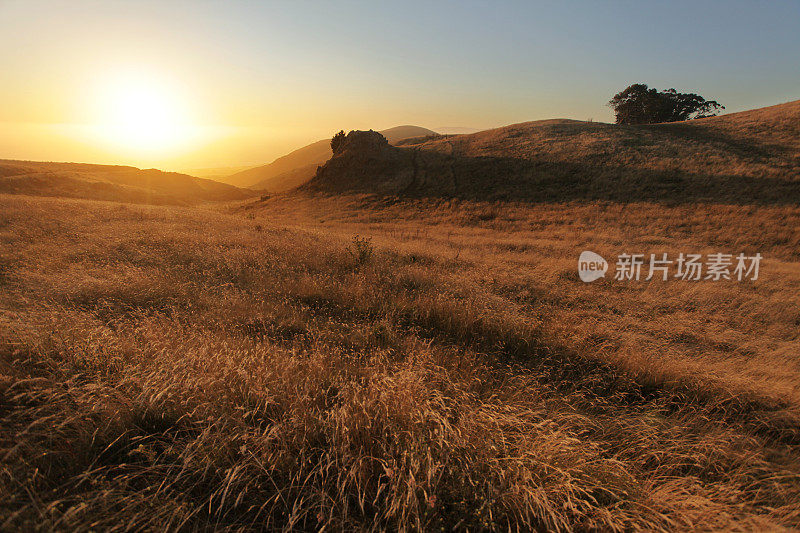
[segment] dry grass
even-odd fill
[[[237,212],[4,196],[1,200],[0,329],[0,528],[52,530],[145,529],[225,530],[342,529],[763,530],[800,527],[800,392],[798,388],[798,208],[782,207],[579,204],[526,205],[431,201],[379,204],[368,198],[313,199],[277,198]],[[581,284],[574,271],[578,252],[585,247],[610,256],[622,247],[648,252],[759,251],[767,257],[760,280],[753,283]],[[353,235],[370,238],[371,254],[357,255]]]
[[[349,144],[326,163],[302,189],[328,193],[369,193],[404,197],[453,197],[478,201],[494,200],[551,203],[577,202],[658,203],[667,205],[720,204],[777,206],[797,206],[800,200],[800,100],[776,106],[705,119],[665,124],[627,126],[566,120],[550,120],[522,123],[472,134],[407,140],[398,148],[368,142]]]
[[[193,205],[205,202],[241,200],[256,195],[252,191],[244,190],[208,179],[199,178],[183,174],[152,169],[144,170],[128,166],[6,160],[0,159],[0,194],[20,194],[36,196],[64,197],[158,205]]]
[[[466,135],[429,140],[422,139],[415,145],[411,139],[405,145],[442,153],[472,157],[499,157],[567,165],[571,168],[592,169],[591,178],[596,181],[598,171],[621,174],[645,170],[652,180],[661,172],[673,177],[686,175],[716,178],[733,176],[766,179],[797,179],[800,162],[800,100],[779,105],[704,119],[664,124],[625,126],[569,120],[547,120],[522,123]]]

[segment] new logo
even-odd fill
[[[605,277],[605,274],[608,269],[608,264],[601,255],[589,251],[583,251],[580,255],[578,265],[579,276],[582,281],[587,283],[592,282],[600,278]]]

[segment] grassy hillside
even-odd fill
[[[0,193],[22,194],[40,196],[57,196],[136,203],[185,205],[206,201],[219,201],[240,200],[254,195],[254,193],[215,181],[172,172],[164,172],[154,169],[144,170],[127,166],[0,160]]]
[[[633,126],[626,126],[565,120],[550,120],[524,123],[473,134],[433,140],[413,145],[423,150],[473,157],[494,157],[584,165],[588,168],[604,167],[723,176],[734,174],[746,174],[756,177],[796,178],[800,164],[800,100],[776,106],[704,119],[676,123]]]
[[[800,203],[800,101],[762,109],[681,123],[634,126],[626,126],[565,120],[552,120],[523,123],[473,134],[409,140],[365,159],[351,152],[342,153],[329,163],[308,187],[314,190],[337,192],[378,192],[384,194],[443,195],[477,199],[523,199],[537,201],[589,200],[704,201],[738,202],[742,199],[763,203]]]
[[[800,527],[800,367],[798,361],[800,209],[795,206],[618,204],[604,203],[495,203],[442,200],[377,201],[368,197],[273,198],[234,212],[0,196],[3,251],[0,284],[0,523],[5,530],[100,530],[121,524],[130,529],[403,530],[774,530]],[[576,275],[576,254],[587,247],[609,257],[618,252],[761,252],[766,259],[758,282],[580,282]]]
[[[270,164],[235,173],[222,181],[238,186],[273,192],[287,191],[304,183],[313,177],[316,168],[331,157],[330,139],[323,139],[279,158]],[[416,126],[398,126],[380,132],[392,143],[411,137],[435,135],[435,132]]]
[[[527,123],[465,136],[415,139],[396,147],[356,134],[302,191],[228,204],[175,207],[0,194],[0,530],[260,530],[765,531],[800,530],[800,203],[797,191],[798,102],[781,106],[687,123],[624,127],[561,120]],[[616,257],[643,253],[645,274],[652,254],[762,254],[758,280],[614,280]],[[588,284],[579,279],[576,261],[583,250],[598,252],[612,264],[607,277]],[[8,179],[20,172],[9,162],[0,167]]]

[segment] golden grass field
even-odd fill
[[[488,202],[431,198],[383,200],[369,195],[308,196],[295,194],[233,205],[166,207],[0,195],[0,529],[15,530],[532,530],[576,531],[681,530],[791,530],[800,528],[800,327],[800,206],[715,202]],[[764,257],[758,281],[580,282],[576,257],[586,248],[612,259],[619,253],[761,253]]]
[[[0,194],[20,194],[34,196],[51,196],[158,205],[192,205],[212,201],[226,201],[239,200],[255,196],[255,193],[215,181],[173,172],[164,172],[154,169],[143,169],[127,166],[6,160],[0,159]]]

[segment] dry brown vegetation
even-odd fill
[[[627,126],[556,119],[522,123],[468,135],[450,136],[439,139],[408,140],[401,145],[444,153],[464,154],[470,157],[498,157],[607,168],[611,170],[643,170],[655,173],[667,171],[673,174],[685,173],[702,176],[747,176],[753,178],[776,178],[797,177],[797,169],[800,164],[800,100],[779,105],[703,119],[671,123]]]
[[[452,199],[389,200],[364,196],[274,198],[232,210],[146,206],[2,195],[0,285],[0,526],[4,529],[203,529],[598,530],[774,530],[800,528],[800,364],[798,360],[800,207],[736,203],[476,202]],[[576,273],[577,254],[587,248],[609,257],[622,252],[759,252],[766,257],[756,282],[579,282]],[[352,240],[367,238],[372,251],[362,257]]]
[[[407,140],[399,146],[370,151],[346,150],[329,161],[306,187],[311,190],[338,193],[347,192],[393,194],[407,197],[450,196],[473,200],[498,200],[548,202],[580,201],[653,202],[672,204],[702,202],[757,205],[798,205],[800,197],[800,100],[767,108],[679,123],[629,126],[562,120],[528,122],[473,134]]]
[[[398,148],[357,133],[301,192],[226,205],[163,207],[26,196],[0,197],[0,530],[557,530],[800,530],[800,130],[800,101],[780,106],[687,123],[624,127],[563,121],[528,123],[471,135],[415,139]],[[762,253],[761,274],[756,281],[579,281],[576,265],[581,250],[593,250],[613,262],[619,253]],[[140,187],[143,174],[133,170],[115,176],[120,186]],[[19,175],[19,162],[0,163],[5,187]],[[35,194],[64,195],[51,178]],[[49,166],[48,175],[83,171],[81,166]]]
[[[254,196],[253,192],[210,180],[173,172],[164,172],[154,169],[144,170],[128,166],[6,160],[0,160],[0,193],[64,197],[160,205],[192,205],[204,202],[239,200]]]

